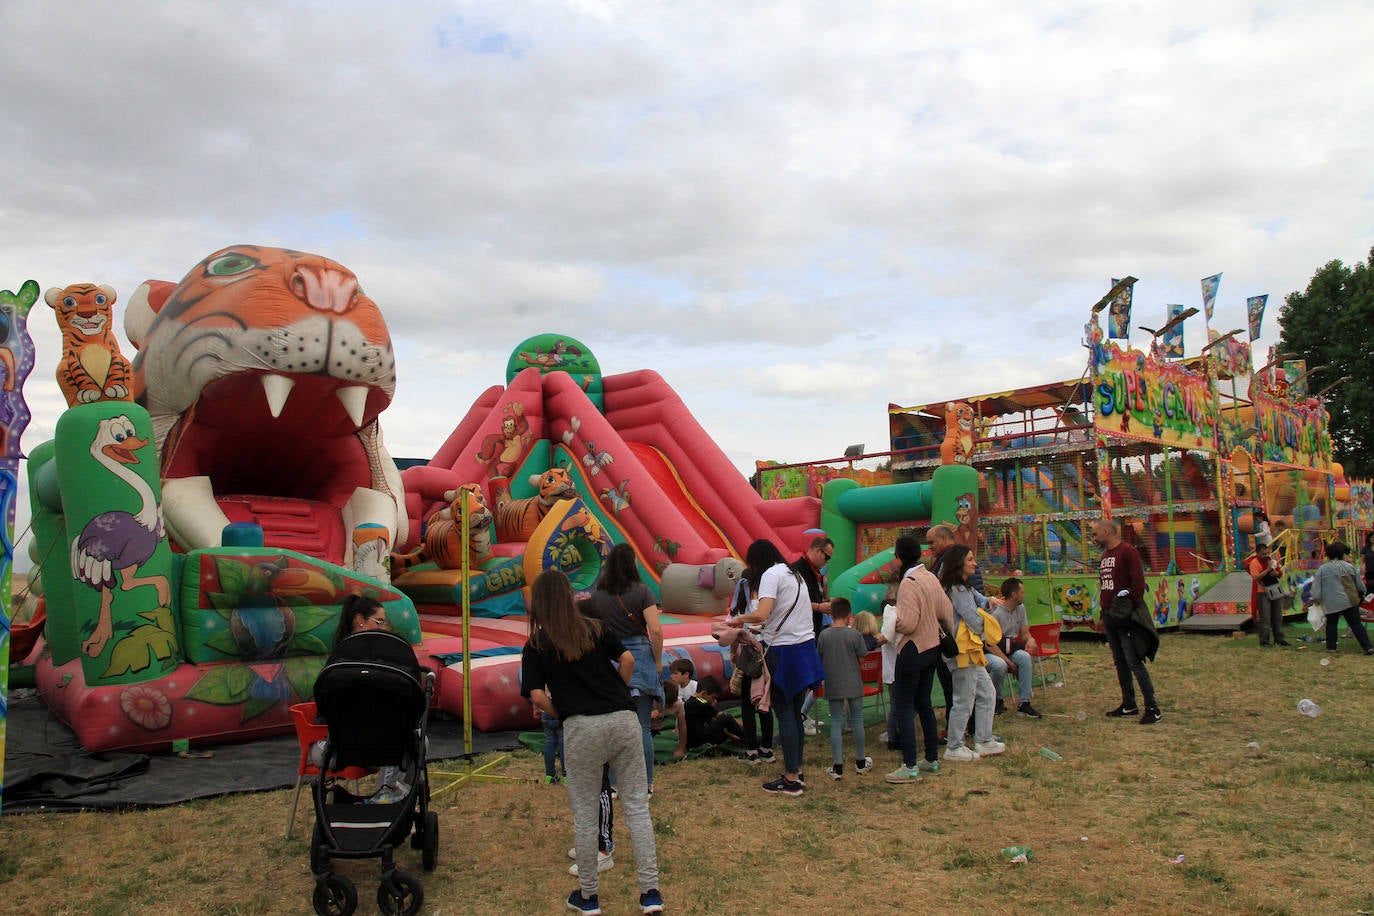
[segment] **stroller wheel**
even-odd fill
[[[358,899],[356,888],[348,878],[341,875],[331,874],[317,882],[313,896],[314,911],[321,916],[349,916],[356,911]]]
[[[396,869],[390,876],[384,876],[377,893],[377,901],[381,912],[390,916],[413,916],[419,912],[423,903],[424,895],[423,886],[418,878],[400,869]]]
[[[426,824],[423,836],[422,854],[421,858],[423,870],[431,873],[437,866],[439,842],[439,824],[437,812],[429,811],[426,816]]]
[[[314,827],[310,849],[310,865],[312,874],[319,874],[327,870],[330,858],[324,852],[325,841],[322,829],[318,823]]]

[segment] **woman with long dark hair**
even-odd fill
[[[636,859],[642,913],[655,913],[663,910],[643,758],[639,724],[629,686],[635,670],[635,658],[609,628],[577,611],[570,583],[562,572],[548,569],[532,583],[529,613],[530,635],[522,654],[522,692],[542,711],[557,717],[563,723],[566,783],[573,816],[579,887],[568,896],[567,907],[580,912],[599,913],[598,824],[603,766],[609,765],[620,777],[620,801]]]
[[[1374,590],[1374,531],[1366,533],[1363,549],[1361,553],[1363,578],[1367,591]]]
[[[920,541],[913,536],[903,535],[897,539],[894,551],[901,568],[898,579],[895,633],[896,658],[891,692],[896,726],[896,739],[902,750],[902,765],[885,776],[885,781],[896,784],[907,784],[920,780],[922,773],[939,773],[937,724],[931,697],[937,665],[942,664],[939,648],[940,625],[948,629],[953,627],[950,601],[935,576],[920,563]],[[915,728],[917,715],[920,721],[924,742],[924,759],[918,758]]]
[[[955,633],[961,652],[946,662],[952,673],[953,699],[950,715],[947,746],[944,756],[946,760],[969,761],[1005,752],[1005,746],[991,736],[996,690],[987,671],[984,649],[984,620],[979,611],[990,606],[990,600],[971,588],[968,583],[976,568],[976,560],[972,550],[966,545],[956,544],[945,552],[940,581],[950,599],[957,623],[966,628]],[[973,715],[975,741],[972,749],[964,743],[971,708]]]
[[[611,549],[593,593],[587,601],[592,613],[602,621],[604,627],[617,636],[635,659],[634,676],[629,685],[642,731],[642,744],[648,790],[652,794],[654,771],[654,754],[652,730],[652,713],[658,700],[662,699],[662,687],[659,677],[663,646],[663,636],[656,597],[640,579],[636,554],[632,545],[621,543]],[[615,773],[616,781],[623,777]]]
[[[804,786],[801,777],[803,734],[801,706],[807,691],[823,681],[824,674],[816,647],[808,592],[797,573],[788,566],[778,548],[768,539],[752,542],[746,553],[746,576],[759,603],[752,611],[729,618],[726,625],[738,627],[762,623],[760,640],[766,648],[765,659],[771,679],[770,703],[777,722],[784,762],[784,772],[781,777],[762,785],[765,791],[796,796],[803,794]]]

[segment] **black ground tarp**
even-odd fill
[[[105,809],[159,806],[226,794],[277,789],[295,785],[300,749],[294,735],[194,750],[191,754],[208,756],[145,755],[118,752],[88,753],[80,747],[71,731],[47,709],[34,689],[15,690],[9,699],[6,733],[3,814],[50,810]],[[450,759],[464,754],[462,726],[459,720],[431,718],[428,731],[430,760]],[[473,753],[518,748],[517,732],[485,733],[474,731]]]

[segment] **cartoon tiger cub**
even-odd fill
[[[118,297],[112,286],[78,283],[62,288],[51,288],[44,294],[45,302],[54,309],[62,335],[63,351],[56,377],[69,406],[105,400],[131,400],[130,382],[131,372],[129,361],[121,354],[119,344],[112,332],[112,306]]]
[[[492,484],[496,494],[496,534],[499,541],[528,541],[556,501],[576,498],[577,492],[567,468],[553,466],[542,474],[532,475],[529,479],[530,484],[538,487],[538,495],[521,499],[512,499],[509,487],[504,479],[493,479]]]
[[[454,517],[455,509],[464,505],[469,515],[469,540],[467,546],[469,567],[475,569],[490,556],[493,516],[486,506],[480,486],[476,484],[465,484],[454,490],[445,491],[444,498],[450,504],[431,517],[426,523],[422,545],[405,554],[391,553],[391,571],[393,580],[420,563],[433,561],[440,569],[461,569],[464,549],[461,536],[461,521]]]

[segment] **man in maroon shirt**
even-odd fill
[[[1132,638],[1132,628],[1139,625],[1132,620],[1116,623],[1108,612],[1114,601],[1129,602],[1133,609],[1142,606],[1145,586],[1142,562],[1138,551],[1122,540],[1116,524],[1110,520],[1102,519],[1093,524],[1093,541],[1104,550],[1100,564],[1100,606],[1102,619],[1118,676],[1122,697],[1121,705],[1106,715],[1115,718],[1131,717],[1141,713],[1136,704],[1133,678],[1138,681],[1145,705],[1145,710],[1139,722],[1144,725],[1157,723],[1162,717],[1156,699],[1151,678]]]

